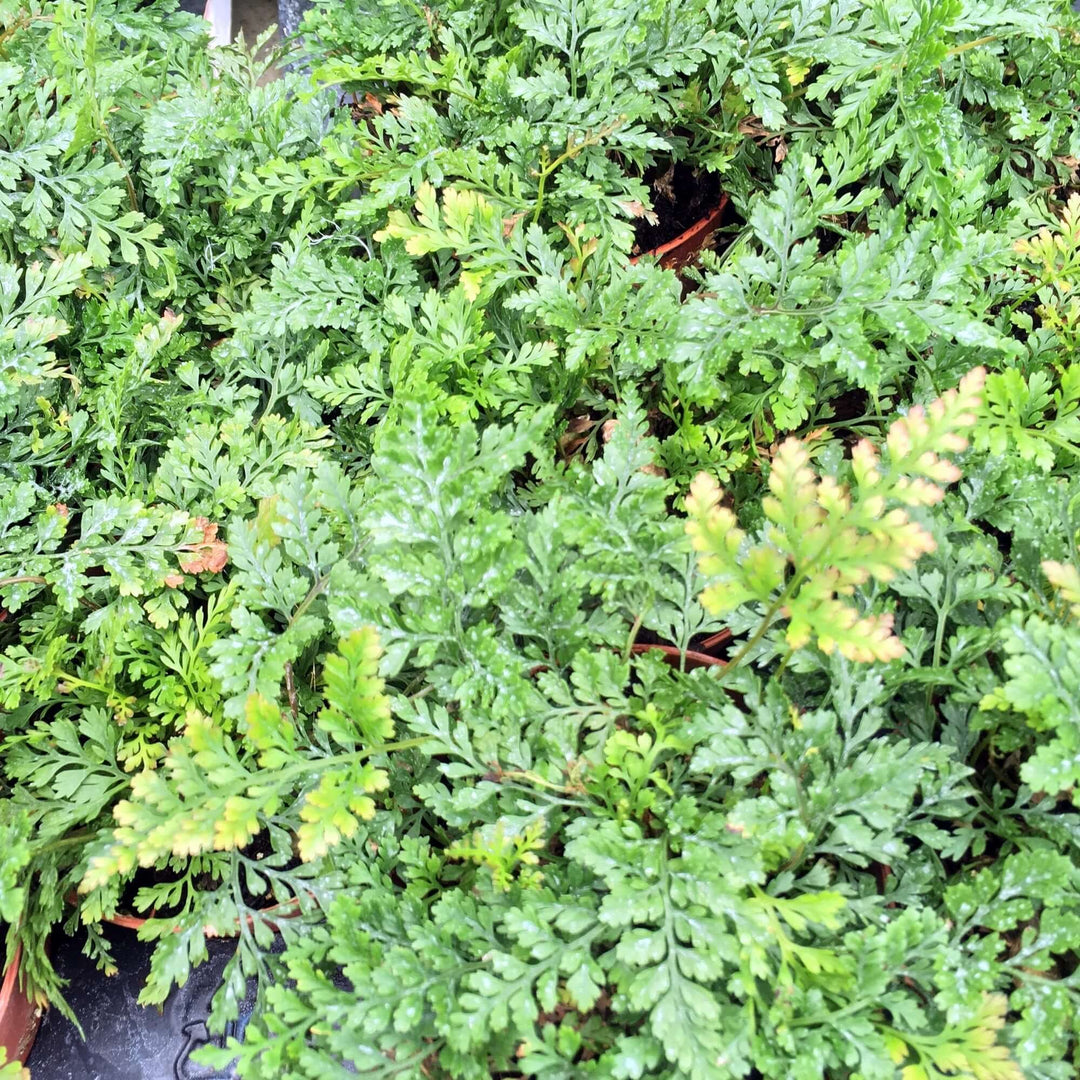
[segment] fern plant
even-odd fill
[[[1006,658],[1003,665],[1007,678],[980,701],[980,709],[1009,711],[1019,714],[1036,731],[1052,733],[1049,741],[1040,745],[1022,767],[1022,777],[1035,790],[1054,794],[1075,789],[1079,777],[1076,760],[1080,732],[1077,728],[1077,685],[1080,638],[1075,624],[1076,606],[1080,599],[1080,577],[1074,565],[1047,560],[1042,564],[1045,575],[1059,595],[1067,614],[1063,620],[1049,620],[1042,615],[1018,613],[1001,626],[1001,641]]]
[[[934,505],[944,499],[943,485],[959,480],[959,469],[941,453],[962,451],[968,443],[961,433],[975,425],[986,372],[975,368],[957,387],[926,407],[916,406],[889,427],[884,462],[868,439],[855,444],[851,454],[852,489],[839,485],[832,476],[817,477],[811,468],[809,448],[792,438],[780,445],[769,469],[769,495],[761,504],[768,523],[761,543],[748,545],[732,511],[720,505],[724,493],[706,473],[698,476],[687,499],[687,530],[701,556],[702,571],[715,580],[701,596],[704,607],[721,616],[743,604],[760,603],[766,608],[759,627],[744,647],[743,656],[765,635],[777,614],[787,619],[786,643],[794,650],[814,641],[825,654],[837,650],[852,661],[897,660],[904,648],[893,633],[891,615],[865,615],[847,598],[869,581],[888,582],[935,546],[934,537],[902,508]]]
[[[1063,0],[902,0],[898,2],[550,0],[316,3],[290,69],[274,81],[240,44],[207,55],[204,30],[169,0],[0,3],[0,919],[32,993],[67,1009],[46,945],[77,929],[102,972],[116,966],[103,925],[119,912],[143,913],[154,953],[142,1000],[161,1004],[207,955],[206,930],[238,939],[208,1023],[222,1034],[251,988],[256,1010],[244,1038],[204,1057],[251,1080],[337,1076],[851,1080],[1072,1080],[1078,1059],[1075,621],[1080,606],[1075,292],[1078,24]],[[729,197],[709,250],[675,273],[647,252],[718,205]]]

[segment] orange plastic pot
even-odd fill
[[[678,667],[682,654],[677,646],[658,644],[633,644],[631,648],[631,652],[638,655],[653,651],[661,653],[672,666]],[[692,670],[698,668],[715,666],[724,667],[727,662],[706,653],[688,649],[685,653],[686,663],[686,670]]]
[[[273,905],[261,910],[264,915],[272,915],[277,919],[287,919],[294,918],[300,914],[299,901],[295,898]],[[105,923],[130,930],[139,931],[153,916],[137,916],[120,914],[102,919]],[[208,938],[219,936],[216,932],[207,928],[204,932]],[[266,924],[276,932],[277,926],[275,922],[271,921]],[[246,917],[250,928],[254,922],[254,917],[250,915]]]
[[[724,667],[727,661],[703,651],[722,644],[732,637],[730,630],[725,629],[700,642],[701,650],[688,649],[685,653],[687,670],[705,667]],[[659,652],[673,666],[678,667],[682,654],[676,645],[656,643],[635,643],[631,648],[631,652],[638,655],[653,651]]]
[[[720,226],[728,201],[728,196],[723,194],[716,208],[685,231],[666,243],[645,253],[657,259],[662,267],[674,270],[681,269],[693,261],[706,246]],[[638,256],[630,261],[636,263]]]
[[[19,946],[11,963],[6,970],[0,988],[0,1044],[4,1049],[8,1061],[18,1061],[24,1065],[37,1035],[44,1011],[43,1007],[28,997],[20,986],[20,970],[23,948]]]

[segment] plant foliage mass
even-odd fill
[[[135,914],[155,952],[140,1000],[159,1006],[207,955],[208,934],[237,938],[198,1058],[250,1080],[535,1077],[545,1080],[1070,1080],[1080,1067],[1080,305],[1080,22],[1064,0],[432,0],[318,0],[273,70],[242,43],[208,53],[206,27],[169,0],[0,0],[0,913],[7,956],[37,1000],[71,1013],[45,944],[75,932],[104,974],[114,971],[109,921]],[[655,251],[712,214],[703,249],[677,258]],[[251,990],[256,1010],[240,1042],[224,1035]]]

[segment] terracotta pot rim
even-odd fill
[[[663,267],[677,269],[684,265],[703,248],[711,235],[719,225],[729,200],[728,195],[723,193],[716,207],[688,228],[666,243],[632,258],[630,263],[635,263],[645,256],[655,257]]]
[[[19,978],[23,949],[19,944],[10,965],[5,970],[0,990],[0,1044],[4,1047],[9,1061],[18,1061],[24,1065],[33,1045],[45,1010],[28,997],[19,985]]]
[[[275,903],[259,910],[262,914],[272,914],[281,919],[289,919],[297,917],[300,913],[299,906],[299,898],[293,897],[288,900]],[[138,931],[155,916],[137,916],[121,914],[101,919],[105,923],[126,929]],[[204,935],[209,938],[214,938],[229,935],[204,927]],[[248,914],[245,918],[250,929],[254,924],[255,916]],[[276,923],[269,922],[270,928],[276,930]],[[239,920],[236,920],[236,931],[239,932]],[[179,928],[175,926],[173,932],[179,932]]]
[[[122,914],[102,917],[101,922],[124,929],[139,931],[147,922],[156,917],[152,914],[145,916]],[[295,918],[300,914],[298,897],[293,897],[288,900],[277,902],[259,910],[263,914],[276,914],[277,918],[286,919]],[[205,936],[212,938],[226,935],[205,927],[204,932]],[[253,926],[255,917],[247,914],[246,918],[249,927]],[[78,899],[73,895],[69,895],[68,902],[74,906]],[[276,929],[275,924],[271,922],[270,927]],[[174,932],[179,932],[179,928],[174,926]],[[239,919],[235,929],[239,931]]]
[[[640,655],[650,651],[659,651],[673,666],[677,665],[682,654],[678,646],[662,643],[634,643],[630,648],[631,654]],[[709,666],[722,667],[727,666],[727,661],[698,650],[686,649],[687,669]],[[712,647],[732,638],[731,630],[724,629],[700,642],[707,647]],[[530,678],[550,669],[548,665],[542,663],[534,666],[528,673]]]
[[[631,652],[638,655],[653,651],[661,652],[672,665],[677,665],[683,653],[677,646],[655,643],[635,643],[631,648]],[[685,653],[687,670],[702,667],[726,667],[727,661],[693,649],[687,649]]]

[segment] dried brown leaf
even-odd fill
[[[202,531],[202,539],[191,544],[180,545],[179,550],[192,552],[191,557],[180,561],[180,569],[187,573],[209,572],[214,573],[220,572],[227,563],[228,548],[225,542],[217,538],[218,524],[210,522],[207,518],[200,516],[193,521],[194,526]]]

